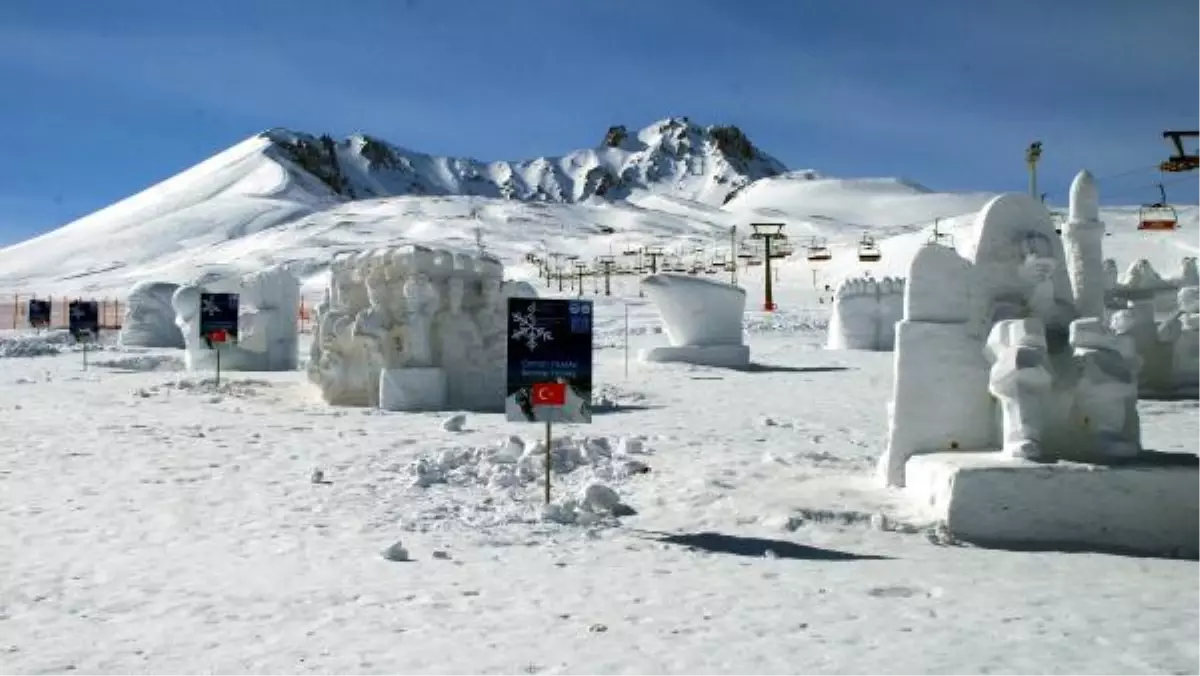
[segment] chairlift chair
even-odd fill
[[[1171,231],[1176,229],[1178,225],[1178,215],[1174,207],[1167,203],[1165,189],[1161,183],[1158,186],[1160,193],[1161,201],[1143,205],[1139,207],[1139,221],[1138,230],[1151,231]]]
[[[832,260],[832,254],[829,248],[820,240],[814,237],[807,248],[806,259],[810,262],[822,262]]]
[[[746,260],[746,265],[749,267],[763,266],[763,260],[756,255],[752,255],[752,257]]]
[[[934,225],[931,235],[927,242],[930,244],[937,244],[951,248],[955,248],[954,240],[952,234],[940,230],[940,218],[935,218]]]
[[[862,262],[877,262],[881,260],[882,254],[874,238],[864,233],[858,247],[858,259]]]

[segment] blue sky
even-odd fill
[[[1044,141],[1043,188],[1059,198],[1075,170],[1086,165],[1101,177],[1142,169],[1101,183],[1108,202],[1131,203],[1155,198],[1155,165],[1168,151],[1161,130],[1198,125],[1197,1],[1193,0],[338,0],[4,0],[0,13],[0,245],[50,229],[142,189],[256,132],[275,126],[343,135],[361,130],[427,153],[514,160],[595,145],[612,123],[638,127],[669,115],[686,115],[701,123],[736,123],[760,146],[790,166],[846,176],[904,176],[942,190],[1024,190],[1023,148],[1034,138]],[[1169,177],[1172,200],[1196,203],[1196,174]]]

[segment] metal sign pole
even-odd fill
[[[629,373],[629,306],[627,302],[624,306],[624,374],[626,379],[628,379]]]
[[[551,448],[552,440],[552,423],[548,419],[545,424],[545,473],[544,478],[545,482],[544,493],[544,498],[547,505],[551,502],[551,480],[552,458]]]

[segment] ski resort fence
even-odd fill
[[[28,304],[31,299],[51,300],[51,316],[49,329],[68,329],[68,303],[74,300],[93,300],[98,303],[100,328],[104,330],[120,330],[126,310],[123,300],[108,297],[100,298],[77,296],[54,296],[28,293],[0,293],[0,331],[32,329],[28,321]],[[298,328],[301,333],[310,333],[312,329],[312,309],[318,299],[302,297],[298,310]]]

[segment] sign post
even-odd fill
[[[545,422],[545,502],[550,503],[551,489],[553,423],[591,423],[593,329],[592,302],[583,300],[509,298],[508,304],[505,412],[507,420],[517,422]]]
[[[51,318],[52,301],[48,299],[43,300],[34,298],[28,301],[28,323],[38,332],[45,328],[49,327]]]
[[[221,347],[231,342],[236,343],[238,334],[239,295],[231,293],[212,293],[202,292],[200,296],[199,331],[207,347],[216,351],[216,362],[215,385],[220,386]]]
[[[97,301],[89,301],[75,300],[68,303],[68,329],[76,342],[82,345],[83,370],[86,371],[88,366],[87,355],[88,343],[97,340],[99,331],[99,307]]]

